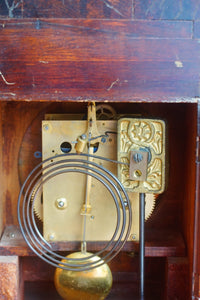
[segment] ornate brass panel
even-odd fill
[[[122,166],[118,165],[118,176],[121,181],[127,190],[132,191],[139,193],[154,193],[158,194],[163,192],[165,188],[165,122],[162,120],[156,120],[137,118],[123,118],[118,121],[118,160],[123,162],[130,163],[130,157],[131,151],[143,151],[148,153],[148,159],[147,176],[145,181],[135,180],[130,179],[129,172],[129,165]]]

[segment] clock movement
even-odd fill
[[[55,275],[55,285],[60,295],[65,299],[104,299],[110,291],[112,284],[112,274],[108,264],[123,248],[124,244],[128,241],[140,241],[141,295],[143,294],[144,284],[144,219],[148,219],[151,215],[155,206],[157,195],[163,192],[165,188],[165,124],[163,120],[148,119],[133,115],[128,116],[116,114],[113,108],[107,105],[100,105],[96,107],[94,103],[89,103],[88,107],[87,116],[80,116],[79,120],[76,115],[64,114],[47,114],[41,124],[42,136],[42,161],[29,174],[23,184],[20,193],[18,203],[18,219],[23,236],[31,250],[43,260],[56,268]],[[76,250],[69,255],[62,254],[66,251],[68,242],[73,242]],[[94,242],[103,242],[100,250],[93,253],[90,249]],[[42,226],[37,225],[42,221]]]

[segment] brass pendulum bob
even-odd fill
[[[72,300],[101,300],[105,299],[109,292],[112,286],[112,274],[108,265],[104,264],[88,271],[74,271],[64,270],[60,268],[56,268],[55,274],[54,278],[55,286],[58,292],[63,299]],[[93,255],[88,252],[76,252],[67,256],[68,260],[66,261],[71,264],[77,264],[77,261],[73,260],[69,258],[78,259]],[[85,261],[84,259],[84,264],[97,261],[100,259],[98,256],[94,256]],[[82,263],[80,259],[80,267],[83,262]],[[62,262],[66,262],[65,258]]]

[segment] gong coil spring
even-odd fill
[[[124,245],[130,234],[132,219],[131,207],[129,198],[123,186],[116,176],[112,174],[109,170],[92,161],[88,158],[110,161],[114,163],[121,163],[106,158],[88,154],[76,154],[70,153],[51,157],[38,164],[31,172],[26,179],[21,189],[18,200],[18,219],[21,231],[26,242],[32,251],[43,260],[51,265],[65,270],[76,271],[84,271],[96,268],[111,260],[117,255]],[[41,194],[42,188],[44,184],[54,177],[66,173],[78,173],[76,172],[91,176],[99,181],[104,185],[111,195],[116,207],[117,219],[116,226],[112,237],[101,250],[84,258],[68,258],[54,251],[51,244],[45,240],[37,226],[34,211],[34,204],[38,194]],[[92,261],[93,256],[99,256],[98,260]]]

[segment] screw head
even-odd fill
[[[60,198],[56,199],[56,202],[55,203],[57,208],[59,209],[63,209],[67,207],[67,202],[66,198]]]
[[[44,124],[43,127],[43,129],[47,131],[49,129],[49,125],[48,124]]]
[[[137,163],[141,162],[143,159],[143,155],[140,153],[135,153],[133,156],[134,161]]]
[[[64,206],[64,202],[63,201],[59,201],[58,206],[60,208],[62,208]]]
[[[135,234],[131,234],[130,237],[131,240],[135,240],[136,239],[136,235]]]
[[[106,138],[104,137],[102,137],[101,142],[104,143],[106,142]]]
[[[124,206],[127,207],[128,207],[128,202],[126,201],[124,201]]]
[[[82,134],[81,137],[84,141],[86,138],[86,134]]]
[[[55,239],[55,237],[54,233],[50,233],[48,236],[49,240],[51,241]]]

